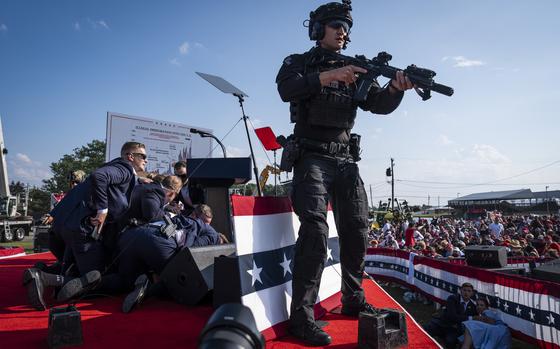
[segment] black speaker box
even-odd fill
[[[241,289],[241,281],[239,269],[239,260],[237,256],[220,256],[215,259],[213,304],[214,308],[217,308],[223,304],[230,303],[241,303],[242,292]]]
[[[34,253],[46,252],[50,250],[49,247],[49,234],[50,226],[46,226],[42,225],[43,226],[35,226],[34,230],[33,239],[33,249]]]
[[[558,260],[551,261],[533,269],[532,272],[532,277],[535,278],[552,282],[556,283],[560,283],[560,259],[556,259]]]
[[[166,266],[161,275],[161,279],[172,298],[179,303],[189,305],[196,305],[214,286],[214,257],[234,255],[235,251],[235,244],[225,244],[223,245],[217,245],[183,249],[175,256],[171,260]]]
[[[477,245],[472,246],[467,246],[464,252],[467,265],[476,267],[485,268],[502,268],[507,266],[507,251],[506,247],[502,246],[495,246]]]

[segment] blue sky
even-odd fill
[[[218,91],[194,74],[195,70],[223,77],[249,94],[244,107],[255,127],[271,126],[276,134],[290,134],[288,106],[279,99],[274,81],[284,56],[308,50],[312,44],[302,23],[322,1],[285,0],[281,1],[53,1],[1,0],[0,5],[0,113],[8,150],[9,179],[37,184],[49,174],[48,164],[93,139],[105,139],[106,111],[166,120],[213,129],[216,136],[222,138],[241,117],[236,99]],[[391,193],[384,174],[391,157],[395,158],[396,195],[412,202],[433,204],[474,192],[530,188],[534,191],[560,189],[560,143],[557,104],[560,100],[559,33],[557,18],[560,8],[559,1],[391,1],[355,0],[353,4],[355,21],[347,54],[376,55],[380,50],[392,53],[394,66],[404,67],[413,63],[437,71],[436,81],[455,87],[453,98],[437,95],[425,103],[413,92],[408,92],[399,108],[388,117],[359,112],[354,131],[362,135],[363,155],[359,166],[368,191],[371,183],[375,202]],[[231,156],[248,156],[249,150],[241,122],[224,141]],[[256,144],[259,169],[269,162],[264,151]]]

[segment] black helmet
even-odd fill
[[[309,25],[309,36],[311,40],[315,40],[317,41],[322,39],[324,35],[324,25],[333,20],[339,20],[347,23],[349,28],[352,28],[353,21],[350,12],[352,8],[350,4],[352,0],[343,0],[342,3],[331,2],[320,6],[314,11],[310,12]]]

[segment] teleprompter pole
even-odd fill
[[[258,170],[251,141],[247,122],[248,116],[245,115],[243,104],[244,100],[242,95],[238,94],[233,94],[238,98],[240,106],[242,111],[242,115],[245,127],[249,145],[253,164],[253,168],[255,176],[256,182],[257,192],[258,190],[258,196],[262,196],[262,192],[258,181],[259,176],[258,175]]]

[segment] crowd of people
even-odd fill
[[[465,246],[474,245],[483,245],[506,246],[509,257],[560,258],[560,217],[556,215],[541,216],[523,215],[504,216],[497,212],[493,212],[486,217],[480,217],[473,219],[441,218],[413,220],[385,220],[383,225],[372,227],[369,234],[369,247],[381,247],[401,249],[415,252],[422,255],[437,258],[463,258]]]
[[[116,294],[129,292],[123,303],[123,312],[129,312],[148,295],[166,292],[159,282],[159,277],[165,266],[182,248],[212,245],[229,242],[225,236],[215,231],[210,224],[213,216],[211,208],[203,203],[194,204],[189,191],[185,161],[179,161],[174,167],[175,175],[151,174],[144,172],[148,157],[144,143],[128,142],[121,147],[121,156],[101,166],[86,177],[82,171],[74,171],[69,175],[70,190],[45,218],[45,223],[50,224],[49,247],[57,262],[49,266],[39,263],[24,272],[23,283],[26,287],[30,304],[38,310],[44,310],[47,306],[43,296],[47,287],[55,288],[57,301],[67,302],[92,292],[99,294]]]
[[[470,245],[483,245],[504,246],[509,257],[526,257],[537,260],[559,259],[560,245],[560,217],[556,215],[519,215],[505,216],[498,212],[489,212],[486,216],[473,219],[445,218],[406,220],[385,219],[382,224],[373,223],[369,236],[369,246],[406,250],[428,257],[446,259],[464,258],[466,247]],[[458,344],[463,348],[511,348],[511,337],[508,326],[502,321],[498,313],[489,308],[489,301],[483,297],[477,297],[476,291],[471,283],[465,283],[460,287],[460,292],[449,296],[442,311],[437,313],[424,327],[430,335],[441,338],[446,348],[456,348]],[[410,290],[403,295],[405,302],[419,301],[425,304],[431,303],[424,295]]]

